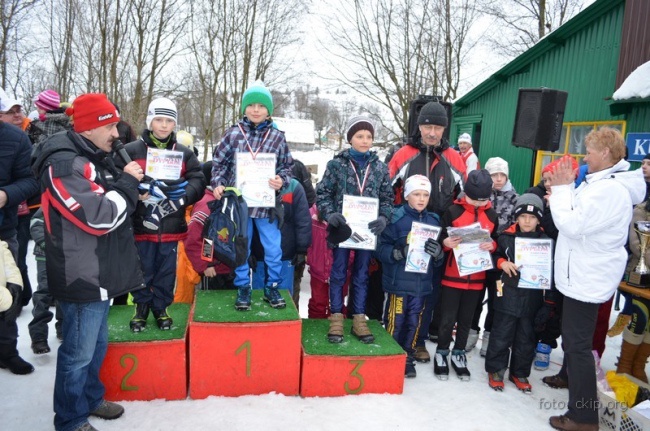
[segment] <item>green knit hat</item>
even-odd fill
[[[259,103],[263,105],[267,108],[269,116],[273,115],[273,102],[271,93],[261,80],[257,80],[249,86],[243,94],[241,106],[241,114],[245,114],[245,108],[254,103]]]

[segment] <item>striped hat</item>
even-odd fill
[[[147,129],[151,130],[151,123],[155,117],[160,117],[171,118],[175,122],[177,122],[177,109],[175,104],[170,99],[162,97],[163,98],[154,99],[149,105],[147,113],[146,122]]]
[[[346,137],[348,142],[351,142],[352,137],[360,130],[369,130],[374,140],[374,125],[368,117],[360,115],[350,118],[346,126]]]
[[[60,106],[60,95],[56,91],[52,90],[45,90],[37,95],[34,101],[35,106],[46,111],[52,111],[58,109]]]

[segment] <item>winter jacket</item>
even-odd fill
[[[292,178],[288,187],[284,188],[281,196],[284,212],[283,224],[281,230],[281,238],[282,260],[291,260],[298,254],[305,255],[312,242],[312,224],[311,217],[304,190],[298,180]],[[260,241],[259,235],[254,235],[251,245],[251,252],[259,262],[264,259],[264,249]]]
[[[333,261],[332,252],[327,243],[327,223],[319,219],[318,211],[315,205],[310,208],[312,228],[312,242],[307,251],[307,258],[310,276],[323,281],[328,281],[330,276],[331,269]]]
[[[510,226],[515,223],[514,210],[516,206],[516,202],[518,195],[509,180],[508,180],[501,190],[497,190],[493,189],[490,198],[492,205],[492,207],[496,212],[498,216],[498,221],[497,234],[499,234]]]
[[[538,289],[519,288],[515,280],[510,277],[502,277],[503,283],[502,288],[503,295],[494,297],[494,310],[517,317],[528,317],[533,318],[543,303],[544,297],[544,290]],[[515,238],[519,237],[524,238],[545,239],[549,238],[544,233],[539,226],[536,231],[527,233],[521,232],[517,224],[513,224],[499,235],[497,242],[497,249],[494,254],[497,269],[501,270],[501,266],[505,261],[516,262],[515,251]]]
[[[39,145],[50,136],[58,132],[72,130],[72,126],[70,122],[70,117],[64,113],[64,109],[59,109],[57,110],[48,112],[38,119],[31,122],[27,132],[33,145]]]
[[[424,145],[420,136],[413,143],[409,143],[400,149],[394,154],[389,163],[389,172],[395,192],[395,204],[401,204],[403,185],[408,177],[418,174],[425,175],[430,179],[432,187],[428,206],[428,210],[442,216],[463,189],[463,183],[466,178],[466,165],[459,153],[450,147],[447,141],[443,141],[438,147]]]
[[[187,237],[183,241],[186,254],[194,269],[197,273],[202,274],[209,267],[214,267],[216,272],[220,274],[226,274],[232,272],[231,268],[214,258],[210,261],[202,260],[203,242],[203,232],[206,221],[210,215],[209,203],[215,200],[212,189],[208,187],[204,192],[203,197],[193,206],[191,218],[188,225]]]
[[[385,292],[392,294],[421,297],[432,293],[432,281],[434,277],[434,272],[440,272],[444,259],[435,261],[431,258],[428,267],[428,273],[405,272],[405,259],[395,261],[393,251],[396,247],[401,251],[407,245],[413,222],[417,222],[435,226],[441,226],[438,216],[425,210],[420,213],[407,204],[400,207],[395,213],[391,222],[381,234],[376,255],[382,264],[382,285]]]
[[[628,236],[629,240],[629,248],[631,252],[629,256],[626,271],[626,276],[635,269],[640,259],[640,241],[638,235],[635,230],[635,222],[640,221],[650,221],[650,211],[646,208],[647,202],[645,202],[634,207],[632,220],[629,226],[629,232]],[[645,255],[645,263],[650,269],[650,252],[647,251]]]
[[[17,233],[16,229],[18,221],[17,210],[19,204],[40,193],[38,183],[30,168],[32,147],[27,135],[17,127],[8,123],[0,122],[0,189],[6,193],[8,202],[0,209],[0,239],[5,240],[14,237]]]
[[[476,170],[480,169],[480,163],[477,156],[471,147],[464,153],[460,153],[461,158],[462,158],[466,165],[466,173],[469,174],[472,170]]]
[[[527,190],[526,193],[532,193],[540,197],[544,203],[543,216],[540,225],[544,231],[549,237],[555,241],[557,241],[558,232],[557,228],[554,223],[550,208],[547,201],[544,197],[548,194],[542,180],[541,182]]]
[[[549,201],[553,219],[559,231],[555,255],[555,279],[558,290],[565,295],[580,301],[594,303],[603,303],[610,299],[621,281],[627,263],[627,253],[625,249],[629,227],[632,217],[632,206],[641,202],[645,193],[644,180],[640,169],[628,172],[630,164],[623,159],[612,167],[587,175],[585,181],[576,189],[574,184],[553,186]]]
[[[496,247],[496,233],[498,216],[491,206],[490,202],[480,208],[470,204],[463,198],[459,198],[454,203],[445,213],[440,221],[443,228],[440,239],[441,244],[448,236],[446,227],[460,227],[467,226],[474,223],[479,222],[482,228],[488,230],[492,238],[493,246],[494,250]],[[483,271],[465,276],[460,276],[453,250],[444,247],[445,252],[448,252],[446,260],[441,285],[449,287],[467,290],[482,290],[485,280],[485,271]]]
[[[286,142],[283,132],[273,127],[272,122],[268,120],[255,126],[245,117],[236,124],[227,129],[213,155],[213,166],[211,186],[215,188],[219,186],[236,187],[236,153],[242,152],[246,153],[251,152],[271,153],[276,155],[276,166],[275,173],[283,180],[283,188],[287,187],[292,176],[292,171],[294,162]],[[270,209],[249,207],[249,216],[255,218],[268,218]]]
[[[332,213],[342,213],[343,196],[348,195],[379,198],[379,208],[378,215],[384,216],[387,221],[391,220],[392,212],[393,193],[386,165],[378,159],[376,152],[370,150],[367,164],[364,169],[360,169],[356,162],[352,159],[349,149],[345,149],[328,162],[326,170],[321,181],[318,185],[316,192],[317,198],[316,204],[323,220],[327,220]],[[363,183],[367,171],[367,178],[361,195],[360,186],[359,182]]]
[[[115,168],[112,158],[75,132],[60,132],[48,138],[33,166],[40,179],[42,194],[42,206],[46,229],[45,242],[47,274],[49,290],[56,299],[71,302],[93,302],[113,298],[144,286],[140,262],[133,235],[130,216],[135,210],[138,199],[138,181],[133,176],[121,173]]]
[[[315,203],[316,199],[316,195],[314,187],[312,182],[310,173],[302,162],[294,158],[294,166],[292,170],[293,177],[299,181],[302,186],[305,192],[306,197],[309,208],[311,208]]]
[[[133,218],[136,241],[167,242],[179,241],[185,238],[187,234],[187,226],[184,215],[186,207],[195,203],[202,197],[205,189],[205,180],[200,163],[192,150],[185,146],[176,142],[175,134],[173,133],[165,149],[183,152],[183,157],[180,178],[172,181],[164,181],[170,186],[184,181],[188,183],[185,187],[184,205],[174,212],[161,219],[159,228],[155,230],[147,229],[143,223],[148,208],[143,201],[139,201]],[[131,159],[139,164],[146,174],[147,148],[157,148],[155,144],[150,137],[150,131],[145,129],[139,139],[124,146]],[[119,155],[114,155],[116,167],[121,168],[126,164]],[[163,181],[166,179],[158,178]]]

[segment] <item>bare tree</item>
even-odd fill
[[[38,3],[38,0],[2,0],[0,3],[0,86],[5,90],[11,89],[14,95],[19,84],[19,77],[23,69],[26,58],[31,50],[26,44],[26,35],[29,34],[27,17],[32,7]]]

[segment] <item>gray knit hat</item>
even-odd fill
[[[516,205],[514,210],[514,214],[515,218],[522,214],[526,213],[531,214],[537,217],[541,221],[543,214],[543,208],[544,204],[541,198],[535,194],[531,193],[524,193],[517,198]]]
[[[420,111],[417,121],[418,125],[437,125],[447,127],[448,123],[447,111],[440,103],[433,101],[424,105]]]
[[[351,138],[360,130],[369,130],[374,140],[374,125],[368,117],[361,115],[350,118],[346,126],[346,133],[347,143],[351,142]]]

